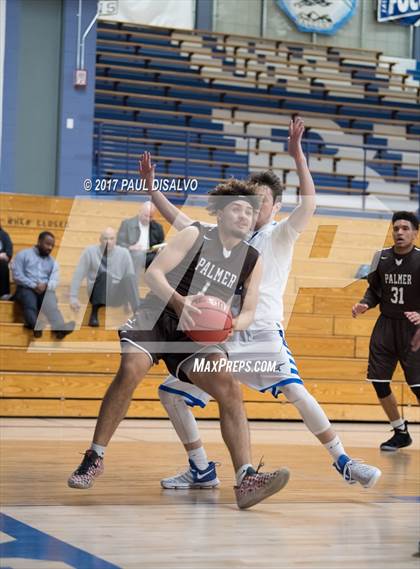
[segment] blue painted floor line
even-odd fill
[[[76,569],[121,569],[121,567],[107,561],[49,535],[31,526],[17,520],[5,514],[0,513],[0,530],[6,534],[14,538],[14,541],[0,544],[0,559],[11,558],[23,558],[27,559],[64,562]]]

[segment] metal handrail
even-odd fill
[[[337,142],[330,142],[306,137],[302,140],[304,151],[310,164],[311,155],[309,151],[310,145],[318,145],[337,150],[341,148],[355,148],[363,153],[363,172],[361,178],[365,186],[367,181],[367,166],[372,160],[367,158],[367,151],[381,151],[389,153],[412,154],[419,156],[417,165],[410,163],[405,165],[412,169],[417,168],[417,185],[420,185],[420,141],[419,145],[419,151],[408,149],[395,148],[376,144],[366,144],[360,145]],[[139,138],[148,138],[139,134],[139,130],[145,131],[147,127],[143,126],[129,126],[111,125],[104,123],[98,123],[97,136],[96,162],[99,176],[101,173],[101,152],[106,136],[120,136],[125,141],[126,161],[126,174],[130,175],[129,166],[130,143]],[[233,134],[220,131],[214,131],[214,136],[221,136],[225,138],[247,140],[246,151],[249,156],[251,140],[256,140],[258,147],[261,141],[270,141],[287,145],[287,136],[250,134]],[[190,140],[194,132],[187,131],[185,141],[179,141],[179,146],[185,143],[185,175],[188,179],[191,172],[190,150],[196,144]],[[362,211],[366,210],[366,197],[372,193],[364,189],[356,194],[362,197]],[[152,129],[165,131],[165,126],[149,125]],[[327,155],[324,157],[338,160],[347,158]],[[235,152],[235,147],[226,147],[227,152],[231,151]],[[205,136],[212,136],[212,131],[206,130]],[[278,128],[286,130],[287,126],[275,125]],[[271,154],[271,150],[263,150],[264,154]],[[419,208],[420,212],[420,191],[418,190]],[[196,134],[201,134],[198,129]],[[238,152],[245,152],[244,149]],[[378,133],[376,136],[381,137]]]

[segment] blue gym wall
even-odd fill
[[[2,148],[0,170],[1,192],[59,195],[73,195],[80,192],[82,179],[91,176],[92,158],[92,132],[93,126],[95,27],[91,31],[86,46],[86,66],[88,70],[89,83],[86,89],[76,90],[73,86],[73,74],[76,64],[77,22],[78,0],[7,0],[6,9]],[[84,30],[96,12],[96,0],[83,0],[83,17],[82,30]],[[66,118],[73,118],[75,127],[71,130],[66,128]]]
[[[61,95],[59,121],[59,153],[57,167],[57,194],[64,196],[71,196],[83,193],[83,179],[91,177],[92,170],[94,98],[95,77],[96,25],[92,28],[87,38],[85,49],[85,65],[88,77],[88,84],[86,88],[77,88],[73,86],[76,63],[77,23],[78,0],[63,0],[63,25],[61,79],[60,91]],[[96,0],[82,0],[82,34],[96,14]],[[68,129],[65,124],[69,118],[74,120],[74,129]]]

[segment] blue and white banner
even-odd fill
[[[336,33],[354,14],[357,6],[357,0],[277,0],[279,7],[293,20],[299,31],[332,35]]]
[[[393,20],[397,20],[409,18],[413,19],[413,24],[415,21],[415,16],[420,17],[420,0],[378,0],[377,18],[378,22],[384,22]]]

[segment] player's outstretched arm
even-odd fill
[[[238,316],[234,320],[234,330],[246,330],[253,322],[259,294],[259,290],[262,274],[262,261],[259,257],[252,272],[249,276],[244,286],[245,290],[245,294],[242,308]]]
[[[288,152],[295,162],[299,180],[300,200],[299,204],[289,217],[289,221],[293,227],[297,232],[302,232],[307,226],[316,209],[316,197],[315,186],[307,164],[307,160],[302,148],[302,139],[305,129],[304,120],[298,116],[290,121],[289,127]]]
[[[139,163],[139,171],[141,179],[145,181],[145,188],[150,196],[153,203],[166,220],[179,231],[187,227],[193,223],[193,220],[170,202],[161,191],[153,190],[154,184],[156,164],[152,164],[151,155],[150,153],[146,151],[140,156]]]
[[[183,320],[183,327],[186,329],[193,326],[194,322],[191,315],[195,313],[200,313],[201,311],[192,305],[193,300],[200,295],[193,295],[186,297],[179,294],[168,282],[166,275],[179,264],[194,244],[199,234],[198,227],[188,227],[183,230],[174,236],[160,254],[155,257],[145,274],[145,281],[152,291],[156,295],[163,300],[165,304],[171,306],[175,311]]]

